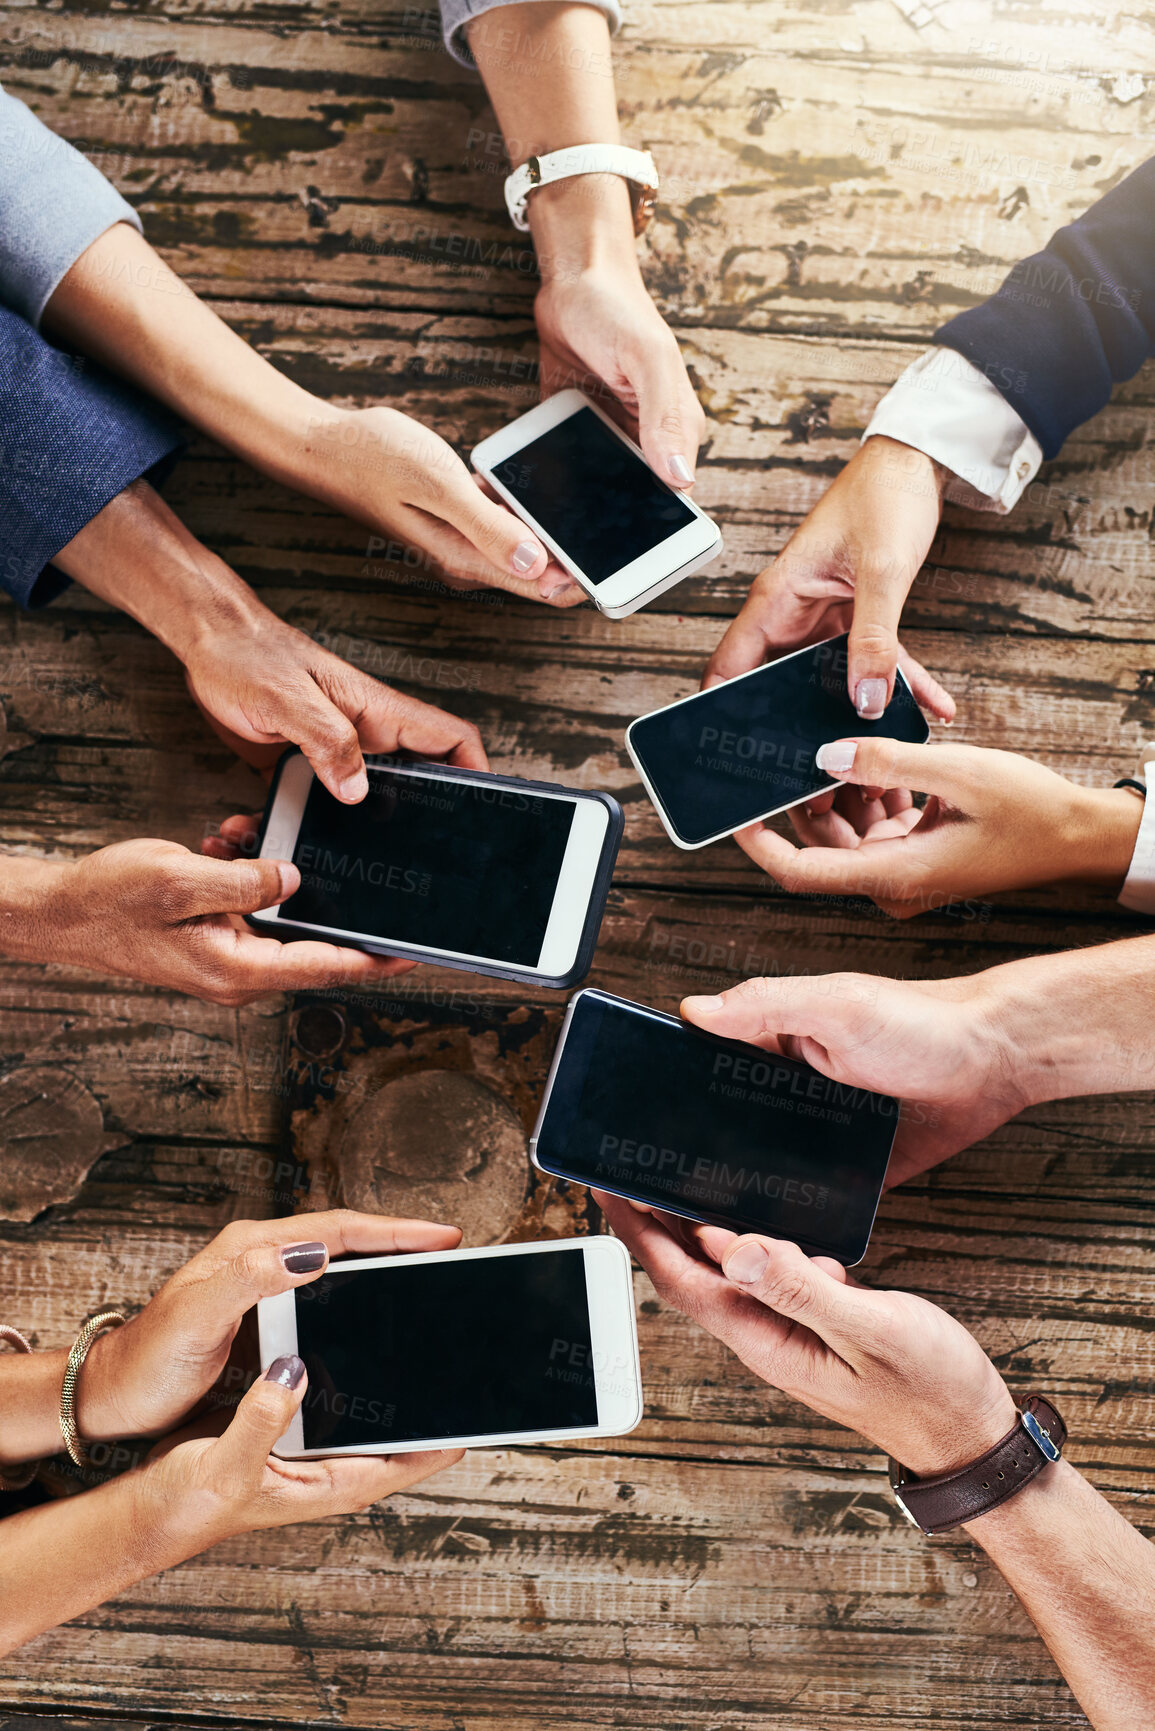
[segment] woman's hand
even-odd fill
[[[296,484],[379,533],[396,538],[426,555],[427,569],[461,590],[490,587],[563,608],[586,600],[584,592],[550,556],[531,530],[504,505],[489,497],[453,448],[429,428],[394,409],[335,410],[318,403],[309,420],[294,477]]]
[[[1004,751],[953,744],[908,744],[881,738],[847,739],[824,743],[818,754],[818,766],[850,787],[872,790],[853,825],[835,809],[812,817],[795,813],[795,828],[807,846],[800,850],[761,824],[738,833],[739,846],[789,892],[862,895],[901,919],[963,899],[1060,881],[1092,882],[1118,890],[1127,874],[1143,809],[1141,801],[1124,789],[1084,789],[1030,759]],[[891,810],[887,790],[915,790],[928,795],[924,809]]]
[[[752,978],[716,997],[688,997],[680,1007],[684,1018],[708,1032],[800,1059],[837,1083],[897,1097],[901,1102],[900,1120],[887,1173],[888,1188],[979,1141],[1034,1101],[1035,1067],[1010,997],[1005,995],[1005,970],[997,969],[964,978],[930,981],[901,981],[854,973]]]
[[[646,1269],[659,1296],[722,1340],[759,1378],[823,1415],[860,1433],[920,1476],[953,1471],[976,1459],[1014,1427],[1017,1408],[1002,1378],[967,1330],[942,1310],[915,1295],[897,1291],[873,1291],[856,1284],[839,1264],[827,1258],[808,1258],[795,1244],[703,1226],[688,1234],[616,1197],[594,1193],[612,1228]]]
[[[292,1461],[278,1459],[270,1453],[302,1403],[308,1382],[302,1359],[293,1356],[276,1360],[245,1395],[227,1429],[219,1436],[193,1438],[162,1446],[138,1476],[133,1487],[136,1531],[152,1534],[164,1567],[199,1553],[221,1540],[248,1532],[357,1512],[463,1459],[464,1450],[428,1450],[389,1456],[342,1457]]]
[[[167,1282],[138,1316],[93,1343],[81,1377],[76,1416],[82,1436],[91,1441],[168,1432],[180,1424],[207,1394],[224,1370],[241,1320],[261,1299],[309,1284],[323,1273],[331,1256],[352,1253],[367,1255],[452,1249],[462,1238],[457,1227],[339,1210],[270,1221],[232,1223]]]
[[[923,454],[884,436],[873,436],[859,449],[773,561],[755,580],[747,600],[708,663],[703,682],[706,686],[751,671],[764,661],[843,632],[849,632],[848,691],[859,715],[870,720],[882,715],[893,693],[896,666],[901,666],[919,703],[942,721],[954,718],[954,700],[899,644],[897,633],[902,607],[932,543],[940,518],[944,470]]]

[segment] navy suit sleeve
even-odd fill
[[[1139,167],[1073,223],[1057,231],[1044,250],[1019,263],[990,300],[957,316],[936,333],[934,343],[957,350],[989,378],[1014,407],[1049,458],[1057,454],[1068,434],[1106,405],[1115,384],[1133,376],[1155,348],[1155,158]]]
[[[114,496],[143,475],[158,481],[184,445],[180,425],[162,408],[92,363],[54,348],[23,318],[0,304],[0,586],[24,606],[41,606],[65,589],[68,580],[51,566],[52,559]]]

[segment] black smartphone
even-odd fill
[[[810,1253],[829,1255],[849,1267],[866,1252],[898,1121],[898,1100],[832,1081],[803,1062],[712,1035],[663,1013],[594,989],[578,992],[568,1008],[531,1144],[531,1159],[544,1172],[737,1232],[757,1232],[791,1240]]]
[[[626,732],[626,746],[671,839],[684,849],[703,847],[744,827],[842,785],[816,766],[815,755],[820,745],[841,737],[879,736],[922,744],[930,731],[901,671],[897,672],[893,697],[881,718],[865,722],[857,714],[847,692],[848,637],[844,634],[794,653],[633,721]]]
[[[260,857],[294,861],[302,875],[299,889],[283,903],[248,917],[253,929],[285,941],[318,938],[371,951],[550,986],[575,985],[589,969],[623,825],[621,809],[610,795],[435,764],[366,760],[370,792],[359,805],[345,805],[328,792],[299,751],[283,757],[271,791],[259,840]]]

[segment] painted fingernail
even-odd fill
[[[686,1006],[700,1013],[715,1013],[724,1007],[724,1001],[720,996],[712,995],[688,997],[685,1001]]]
[[[368,780],[366,771],[363,769],[355,774],[348,777],[340,783],[340,792],[343,799],[351,803],[357,803],[364,799],[368,792]]]
[[[675,453],[668,458],[668,468],[675,481],[682,485],[690,485],[693,481],[693,474],[683,455]]]
[[[328,1254],[326,1246],[320,1242],[306,1242],[282,1248],[280,1258],[286,1271],[295,1275],[315,1272],[324,1266]]]
[[[513,570],[519,575],[523,575],[533,568],[541,556],[542,550],[538,543],[527,539],[518,545],[511,556],[510,562]]]
[[[571,581],[567,579],[556,584],[545,593],[545,600],[552,600],[566,594],[576,587]]]
[[[818,750],[815,757],[816,766],[827,773],[838,774],[847,772],[854,766],[857,750],[857,742],[840,740],[823,744]]]
[[[758,1243],[752,1242],[739,1248],[723,1263],[723,1271],[727,1278],[739,1284],[753,1284],[761,1278],[766,1268],[769,1258],[767,1251]]]
[[[855,705],[858,715],[865,719],[878,719],[884,714],[886,703],[887,681],[879,678],[867,678],[859,681],[856,688]]]
[[[265,1373],[264,1379],[292,1390],[297,1389],[305,1374],[305,1366],[301,1358],[295,1355],[289,1355],[275,1359]]]

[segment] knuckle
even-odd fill
[[[770,1307],[789,1313],[799,1308],[805,1303],[809,1290],[809,1284],[805,1271],[796,1265],[770,1267],[763,1282],[761,1296]]]
[[[859,655],[885,657],[897,653],[898,640],[896,631],[881,621],[871,620],[852,628],[853,647]]]

